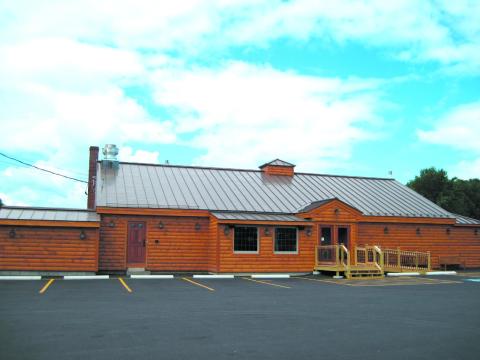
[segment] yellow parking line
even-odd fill
[[[50,279],[43,287],[39,292],[41,294],[43,294],[54,281],[56,279]]]
[[[462,283],[461,281],[453,280],[434,279],[427,278],[422,278],[417,280],[422,281],[427,281],[425,280],[432,281],[434,283]]]
[[[295,277],[295,278],[307,280],[319,282],[332,283],[330,284],[341,285],[350,285],[346,283],[337,282],[339,281],[330,280],[326,280],[314,279],[303,277]]]
[[[273,286],[284,288],[290,289],[290,287],[282,285],[271,283],[266,281],[256,280],[248,278],[244,278],[242,279],[246,280],[259,283],[268,285]]]
[[[199,283],[187,278],[183,277],[182,280],[189,282],[195,285],[206,289],[211,291],[215,291],[216,290],[205,285]]]
[[[132,290],[131,289],[126,283],[123,279],[124,278],[119,277],[118,279],[120,282],[129,293],[132,293]]]

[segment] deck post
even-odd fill
[[[397,247],[397,267],[400,268],[401,268],[401,264],[400,249],[401,248]]]
[[[427,268],[429,272],[431,269],[431,261],[430,252],[427,252]]]

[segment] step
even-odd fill
[[[150,275],[151,273],[150,271],[146,271],[145,268],[128,268],[126,273],[128,274],[126,275]]]
[[[384,276],[383,274],[379,273],[370,273],[368,274],[358,273],[356,274],[350,274],[348,278],[383,278]]]

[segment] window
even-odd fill
[[[256,227],[234,227],[234,252],[258,253],[258,232]]]
[[[280,253],[284,252],[285,253],[297,253],[297,228],[275,228],[275,238],[274,251]]]

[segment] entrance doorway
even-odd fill
[[[349,248],[349,229],[348,227],[344,227],[341,226],[337,227],[337,242],[339,245],[343,244],[348,250]]]
[[[129,222],[128,225],[127,248],[127,265],[130,267],[145,267],[146,251],[146,235],[145,222]]]

